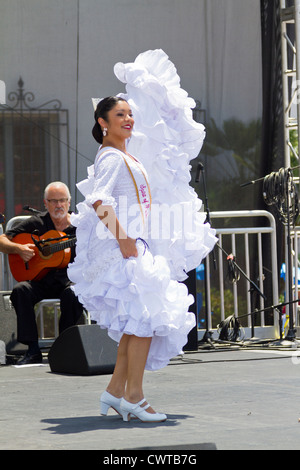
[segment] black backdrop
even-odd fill
[[[284,122],[282,72],[281,24],[280,21],[280,0],[261,0],[262,53],[262,75],[263,101],[262,132],[261,163],[260,174],[264,176],[278,170],[284,166]],[[283,261],[284,249],[283,227],[281,223],[277,221],[278,266],[279,271]],[[271,271],[271,255],[269,247],[264,250],[264,266]],[[265,291],[268,298],[270,298],[271,286],[271,277],[266,275],[265,286]],[[272,212],[272,207],[265,204],[263,198],[260,199],[261,208]]]
[[[283,124],[283,99],[282,94],[281,35],[280,12],[280,0],[261,0],[262,49],[262,76],[263,98],[262,137],[261,176],[263,176],[277,170],[284,165],[284,147]]]

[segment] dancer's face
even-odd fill
[[[119,101],[108,113],[108,117],[106,121],[101,118],[98,120],[102,128],[106,127],[109,139],[117,138],[118,139],[128,139],[131,135],[134,123],[134,121],[131,109],[129,105],[126,101]]]

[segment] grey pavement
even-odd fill
[[[202,349],[185,353],[183,357],[177,357],[165,368],[159,371],[145,373],[144,391],[146,397],[155,409],[169,415],[165,423],[146,424],[134,419],[127,423],[111,410],[107,418],[99,414],[99,397],[109,380],[109,375],[76,376],[52,373],[45,357],[43,366],[17,368],[12,365],[0,365],[0,450],[122,450],[145,449],[252,450],[300,450],[300,413],[299,392],[300,370],[300,351],[287,348],[282,350],[237,348],[233,347],[214,349]]]

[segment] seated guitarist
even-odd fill
[[[77,323],[83,312],[83,308],[71,288],[71,283],[67,276],[67,268],[52,269],[40,280],[23,281],[16,284],[11,294],[11,300],[17,315],[17,338],[19,342],[28,345],[28,350],[18,364],[33,364],[42,362],[42,355],[38,343],[38,335],[34,305],[45,298],[60,298],[61,314],[59,325],[59,332]],[[0,251],[7,254],[17,254],[23,259],[24,263],[29,262],[35,256],[34,243],[21,244],[11,241],[15,236],[21,233],[36,233],[41,236],[50,230],[56,230],[69,235],[75,235],[75,228],[70,223],[70,215],[68,211],[70,206],[70,193],[68,188],[63,182],[52,182],[45,188],[44,197],[44,203],[47,211],[30,217],[11,230],[0,236]],[[75,255],[75,248],[72,246],[71,263]]]

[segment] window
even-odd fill
[[[13,92],[8,95],[8,99],[18,99],[17,104],[13,107],[2,105],[0,109],[0,213],[4,214],[7,220],[14,216],[24,213],[23,207],[27,205],[38,210],[43,210],[43,192],[45,187],[50,181],[61,180],[63,175],[68,174],[68,114],[66,110],[61,110],[59,101],[54,100],[36,108],[30,108],[26,101],[26,96],[30,95],[31,102],[34,95],[23,92],[23,82],[19,79],[19,94]],[[54,109],[44,108],[51,103],[55,103]]]

